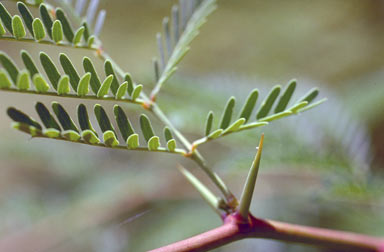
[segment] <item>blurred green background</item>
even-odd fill
[[[294,223],[346,230],[384,237],[384,185],[383,181],[384,155],[384,1],[378,0],[271,1],[251,0],[234,1],[219,0],[219,8],[202,28],[200,35],[192,44],[192,50],[183,61],[177,73],[164,88],[158,100],[173,122],[193,141],[202,136],[206,114],[212,109],[218,116],[230,95],[236,95],[240,104],[254,87],[260,88],[264,97],[272,85],[286,83],[294,77],[299,83],[298,97],[314,86],[320,87],[322,97],[328,97],[329,101],[320,107],[299,116],[276,122],[266,128],[231,136],[203,146],[202,151],[209,163],[224,179],[239,197],[261,133],[266,133],[265,149],[252,210],[256,216]],[[38,139],[31,140],[26,136],[12,130],[5,112],[8,106],[15,106],[34,115],[33,106],[36,101],[51,102],[51,98],[0,92],[0,251],[24,252],[67,251],[91,251],[100,252],[145,251],[182,239],[220,225],[220,220],[178,172],[176,166],[179,162],[189,168],[204,180],[204,176],[192,162],[168,155],[111,150]],[[161,30],[161,21],[177,1],[165,0],[115,0],[101,2],[101,8],[107,9],[107,18],[100,38],[104,43],[104,49],[149,92],[153,86],[151,59],[157,56],[155,34]],[[262,240],[239,241],[215,251],[326,251],[309,247]],[[56,47],[17,42],[11,43],[0,40],[0,49],[13,56],[20,67],[19,51],[26,48],[35,58],[41,50],[48,52],[56,62],[59,52]],[[63,49],[80,69],[82,56],[95,57],[87,50]],[[135,122],[142,109],[127,104],[125,108]],[[69,111],[74,111],[78,101],[59,99]],[[16,13],[15,1],[2,1],[12,13]],[[160,133],[161,123],[155,119],[156,129]],[[103,63],[96,60],[100,74]],[[106,108],[112,108],[113,103],[105,103]],[[87,102],[88,108],[93,107],[94,102]]]

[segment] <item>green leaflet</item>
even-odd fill
[[[6,35],[6,30],[5,30],[1,21],[0,19],[0,37],[2,37],[5,33]]]
[[[169,140],[167,143],[167,147],[170,152],[174,152],[176,148],[176,141],[173,139]]]
[[[53,138],[53,139],[61,137],[60,136],[60,131],[59,131],[55,129],[44,129],[43,131],[43,135],[49,138]]]
[[[49,89],[50,88],[48,84],[43,77],[39,74],[35,74],[33,77],[33,82],[35,86],[37,91],[40,93],[46,93]]]
[[[80,96],[86,96],[89,92],[89,86],[91,78],[91,73],[87,73],[80,79],[79,84],[77,88],[77,95]]]
[[[287,116],[291,115],[293,113],[290,111],[285,111],[281,112],[265,117],[260,120],[262,122],[269,122],[275,120],[280,119]]]
[[[3,69],[0,69],[0,89],[7,89],[11,88],[12,84],[9,76]]]
[[[104,65],[106,76],[112,75],[114,77],[113,79],[110,87],[113,94],[115,95],[118,90],[119,86],[119,83],[111,62],[112,61],[106,60]]]
[[[72,43],[74,38],[74,35],[73,30],[65,14],[62,9],[58,8],[56,10],[56,18],[61,22],[64,35],[69,42]]]
[[[140,84],[138,85],[134,88],[134,89],[132,93],[132,100],[136,100],[140,95],[143,87],[144,86]]]
[[[90,82],[91,88],[95,94],[97,94],[100,88],[101,84],[100,80],[97,74],[93,64],[89,57],[84,57],[83,61],[83,65],[85,72],[87,72],[91,73],[91,78]]]
[[[25,4],[21,2],[18,2],[17,5],[19,11],[25,23],[25,24],[32,36],[34,36],[33,28],[32,27],[33,17],[31,13]]]
[[[126,92],[127,92],[128,86],[128,82],[123,82],[125,83],[122,83],[117,91],[115,98],[118,99],[122,99]]]
[[[70,141],[77,142],[79,141],[81,137],[79,133],[72,130],[69,130],[62,132],[62,136],[66,139]]]
[[[39,72],[32,58],[28,52],[24,50],[22,50],[21,53],[21,57],[25,66],[29,72],[31,77],[32,77]]]
[[[60,78],[57,91],[58,95],[64,95],[69,93],[70,92],[69,77],[66,75],[64,75]]]
[[[52,102],[52,106],[53,110],[61,125],[64,131],[65,130],[72,130],[78,132],[80,132],[79,131],[73,121],[65,110],[60,104],[56,102]]]
[[[118,126],[123,137],[124,141],[127,141],[129,137],[135,133],[132,126],[130,121],[129,120],[121,107],[117,105],[115,105],[114,108],[114,113],[116,120]]]
[[[136,149],[139,145],[139,138],[138,134],[132,134],[132,135],[128,137],[127,142],[127,147],[130,149]]]
[[[114,132],[110,130],[109,130],[103,133],[103,140],[105,145],[110,147],[114,147],[119,145],[119,141],[118,141]]]
[[[26,36],[26,32],[22,21],[21,17],[17,15],[14,15],[12,19],[12,23],[13,35],[14,35],[16,39],[21,39],[25,37]]]
[[[281,112],[285,110],[294,92],[297,84],[296,80],[291,80],[288,85],[286,89],[280,99],[275,109],[275,113],[277,113]]]
[[[312,102],[318,95],[319,94],[319,90],[316,88],[311,89],[306,95],[305,95],[300,99],[299,100],[300,102],[305,101],[309,102],[308,103],[308,104]]]
[[[55,43],[60,43],[63,39],[63,28],[61,22],[59,20],[55,20],[53,24],[52,31],[52,38]]]
[[[154,136],[150,138],[148,142],[148,148],[150,151],[154,151],[158,150],[158,149],[160,146],[160,141],[159,137],[155,136]]]
[[[4,52],[0,51],[0,61],[2,65],[8,73],[12,80],[14,84],[16,84],[19,73],[19,71],[12,59]]]
[[[303,101],[301,102],[296,104],[290,108],[288,110],[292,112],[293,113],[297,113],[306,106],[308,105],[308,102],[307,101]]]
[[[16,85],[19,90],[28,90],[30,87],[30,81],[29,72],[26,70],[22,70],[24,71],[21,71],[18,77],[17,83]]]
[[[13,34],[12,23],[12,16],[10,14],[1,2],[0,3],[0,17],[2,21],[2,22],[8,31]]]
[[[235,98],[233,97],[231,97],[228,101],[224,110],[220,124],[220,128],[222,129],[226,129],[229,125],[231,121],[232,116],[234,107],[235,105]]]
[[[226,129],[221,133],[224,134],[231,132],[237,131],[245,122],[245,118],[241,118],[239,119],[233,123]]]
[[[100,139],[96,136],[94,132],[90,130],[86,130],[82,132],[81,135],[83,139],[86,143],[92,144],[96,144],[100,143]]]
[[[149,119],[146,115],[142,114],[140,117],[140,123],[141,129],[145,139],[147,142],[155,135],[153,131],[151,123]]]
[[[33,29],[34,37],[37,41],[40,41],[45,38],[46,34],[45,29],[44,29],[42,21],[38,18],[35,18],[32,24]]]
[[[223,132],[223,129],[218,129],[214,131],[207,136],[207,138],[211,139],[215,139],[219,137]]]
[[[172,133],[170,129],[167,127],[165,127],[164,130],[164,135],[166,142],[167,142],[173,139]]]
[[[94,108],[94,112],[96,116],[97,120],[102,131],[102,132],[111,131],[115,132],[114,131],[113,127],[104,109],[101,105],[97,104],[96,104]]]
[[[69,77],[71,85],[74,90],[77,90],[80,79],[80,77],[73,64],[67,55],[63,53],[62,52],[59,56],[59,59],[61,64],[64,71]]]
[[[83,22],[82,27],[84,27],[84,31],[83,36],[86,42],[88,41],[90,35],[88,26],[86,22]]]
[[[11,107],[7,109],[7,113],[10,118],[16,122],[27,124],[27,125],[32,126],[40,130],[42,130],[42,128],[40,124],[35,121],[27,115],[20,111],[12,107]]]
[[[246,123],[248,121],[252,113],[257,101],[259,95],[259,91],[257,89],[253,89],[247,98],[242,109],[241,110],[239,118],[244,118]]]
[[[82,131],[91,130],[97,137],[97,134],[92,125],[89,119],[88,113],[85,105],[84,104],[80,104],[77,109],[78,119],[79,124]]]
[[[214,115],[212,111],[211,110],[208,114],[205,124],[205,136],[208,136],[210,133],[212,128]]]
[[[87,42],[88,47],[91,48],[94,42],[95,38],[95,36],[91,35],[93,36],[90,36]]]
[[[27,125],[27,124],[17,122],[13,122],[15,123],[12,123],[12,128],[13,128],[28,134],[32,136],[32,137],[37,136],[41,136],[42,134],[41,130],[38,129],[32,126]]]
[[[58,83],[60,79],[61,76],[58,70],[51,59],[46,53],[42,52],[40,54],[40,60],[43,67],[51,83],[55,90],[57,90]]]
[[[61,129],[59,125],[55,119],[51,114],[43,103],[38,102],[37,104],[36,102],[35,108],[41,120],[46,128],[51,128],[61,131]]]
[[[52,30],[53,22],[51,16],[50,16],[47,8],[45,4],[41,4],[39,9],[41,18],[42,18],[43,23],[50,38],[52,38]]]
[[[111,85],[114,79],[114,77],[113,75],[109,75],[104,81],[99,90],[97,94],[98,99],[99,98],[102,98],[108,94],[109,90],[111,87]]]
[[[267,116],[271,109],[279,94],[281,90],[281,86],[277,85],[276,86],[275,85],[262,103],[257,114],[256,118],[259,119],[264,117]]]
[[[75,46],[79,44],[81,41],[81,39],[83,35],[85,29],[82,25],[75,33],[73,41],[73,43]]]
[[[128,93],[131,97],[134,89],[134,88],[132,79],[130,74],[128,73],[126,73],[125,78],[125,80],[128,84]]]

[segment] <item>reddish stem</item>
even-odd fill
[[[222,226],[179,242],[174,243],[164,247],[153,250],[150,252],[175,252],[192,251],[199,252],[206,251],[246,238],[263,238],[291,242],[295,242],[324,247],[341,249],[347,251],[361,251],[384,252],[384,241],[383,239],[352,233],[297,225],[268,220],[258,219],[250,215],[248,221],[244,221],[237,213],[226,217]]]

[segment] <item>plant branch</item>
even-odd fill
[[[230,243],[236,241],[247,238],[257,238],[270,239],[288,242],[301,243],[305,244],[345,250],[346,251],[361,251],[384,252],[384,239],[363,235],[353,233],[298,225],[268,220],[258,219],[250,215],[247,223],[242,221],[242,217],[237,214],[233,214],[226,217],[222,226],[179,242],[174,243],[164,247],[153,250],[150,252],[177,252],[190,251],[201,252],[210,250]]]

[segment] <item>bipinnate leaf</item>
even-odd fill
[[[19,73],[19,71],[16,65],[10,57],[4,52],[0,51],[0,61],[2,65],[8,73],[12,80],[14,84],[16,84]]]
[[[130,149],[136,149],[139,145],[139,138],[138,134],[133,134],[129,136],[127,140],[127,147]]]
[[[56,11],[56,18],[61,22],[64,35],[69,42],[72,43],[74,38],[74,35],[73,30],[63,10],[59,8],[57,8]]]
[[[309,102],[308,103],[308,104],[312,102],[318,95],[319,94],[319,90],[316,88],[314,88],[312,89],[300,99],[299,100],[300,102],[305,101]]]
[[[93,64],[90,58],[86,57],[84,57],[83,61],[83,65],[85,72],[87,72],[91,73],[91,78],[90,83],[92,91],[96,94],[97,94],[99,89],[100,89],[101,83],[99,78],[97,74]]]
[[[81,138],[80,134],[77,132],[72,130],[69,130],[62,132],[62,136],[69,141],[76,142],[78,142]]]
[[[73,64],[67,55],[63,53],[62,52],[59,56],[59,59],[63,69],[66,75],[67,74],[69,76],[70,82],[71,85],[74,90],[77,90],[80,79],[80,77],[78,73]]]
[[[10,118],[16,122],[22,123],[27,125],[32,126],[40,130],[42,130],[42,129],[41,125],[37,122],[35,121],[27,115],[20,111],[15,108],[11,107],[7,109],[7,113]]]
[[[40,54],[40,60],[43,67],[54,89],[57,90],[58,83],[61,77],[61,75],[55,65],[51,59],[46,53],[42,52]]]
[[[241,110],[239,118],[244,118],[246,123],[248,121],[252,113],[257,101],[259,95],[259,91],[256,89],[255,89],[251,91],[244,104],[242,109]]]
[[[0,17],[2,22],[8,31],[12,34],[13,34],[12,23],[12,17],[8,11],[0,1]]]
[[[99,125],[103,133],[107,131],[113,131],[114,133],[114,129],[104,109],[101,105],[97,104],[94,107],[94,112]]]
[[[280,98],[278,103],[275,109],[275,113],[279,113],[285,110],[296,88],[297,83],[296,80],[291,80],[287,86],[287,87],[284,92]]]
[[[18,2],[17,5],[19,11],[25,23],[25,24],[32,36],[34,36],[33,28],[32,27],[33,17],[31,13],[25,4],[21,2]]]
[[[235,98],[233,97],[231,97],[228,101],[225,108],[221,119],[220,126],[221,129],[226,129],[229,125],[231,123],[231,119],[232,117],[233,111],[235,104]]]
[[[42,93],[46,93],[49,89],[50,88],[48,84],[43,77],[39,74],[35,74],[33,77],[33,82],[35,87],[37,91],[37,92]]]
[[[21,71],[18,77],[17,84],[17,88],[22,91],[27,90],[30,88],[30,81],[29,72],[26,70],[22,70],[24,71]]]
[[[214,115],[212,111],[211,110],[208,114],[205,124],[205,136],[208,136],[210,133],[212,128]]]
[[[99,90],[97,94],[98,99],[99,98],[102,98],[108,94],[109,90],[114,79],[114,77],[113,75],[109,75],[104,81]]]
[[[127,92],[128,86],[128,82],[125,81],[125,82],[121,84],[117,91],[115,98],[118,99],[122,99]]]
[[[150,138],[148,142],[148,148],[150,151],[154,151],[158,150],[158,149],[160,146],[160,141],[159,137],[155,136],[154,136]]]
[[[94,132],[90,130],[84,130],[81,134],[82,137],[84,141],[90,144],[96,144],[100,143],[100,140]]]
[[[132,93],[132,100],[136,100],[140,95],[143,87],[144,86],[140,84],[138,85],[134,88],[134,89]]]
[[[80,78],[79,84],[77,88],[77,95],[80,96],[86,96],[89,92],[89,86],[91,79],[91,73],[85,73],[81,79]]]
[[[69,77],[66,75],[64,75],[60,78],[57,91],[58,95],[65,95],[69,93],[70,92]]]
[[[80,127],[80,128],[82,131],[91,130],[96,136],[98,135],[92,125],[90,121],[86,107],[84,104],[80,104],[77,109],[78,120]]]
[[[40,41],[45,38],[46,34],[42,21],[38,18],[35,18],[32,24],[33,29],[34,37],[36,40],[36,41]]]
[[[145,139],[147,142],[155,135],[153,131],[151,123],[149,119],[146,115],[142,114],[140,117],[140,123],[141,129]]]
[[[127,141],[129,137],[135,133],[131,124],[131,123],[121,107],[117,105],[115,105],[114,108],[114,113],[116,120],[118,126],[123,137],[124,141]]]
[[[80,43],[83,36],[83,34],[85,29],[82,25],[75,33],[73,41],[73,43],[75,46],[79,44]]]
[[[12,83],[8,74],[2,69],[0,69],[0,89],[7,89],[11,88],[12,84]]]
[[[55,20],[53,24],[52,31],[52,38],[55,43],[60,43],[63,39],[63,28],[61,22],[59,20]]]
[[[72,130],[76,132],[79,132],[75,124],[63,107],[59,103],[55,102],[52,102],[52,106],[53,110],[61,125],[64,131],[65,130]]]
[[[110,88],[113,94],[115,95],[118,90],[119,86],[119,84],[118,79],[116,75],[111,61],[107,60],[106,60],[104,64],[105,72],[106,76],[112,75],[113,77],[112,82],[110,86]]]
[[[45,4],[41,4],[39,8],[41,18],[42,18],[43,23],[50,38],[52,38],[52,30],[53,22],[51,16],[50,16],[47,8]]]
[[[40,102],[37,102],[35,106],[35,108],[42,122],[46,128],[51,128],[61,131],[61,129],[59,125],[55,119],[51,114],[44,104]]]
[[[110,130],[103,132],[103,140],[105,145],[110,147],[114,147],[119,145],[119,141],[118,141],[114,132],[115,131]]]
[[[267,116],[271,109],[278,96],[279,95],[281,90],[281,86],[277,85],[276,86],[275,85],[262,103],[257,113],[256,119],[260,119]]]
[[[22,50],[21,53],[21,57],[25,66],[29,72],[31,78],[32,77],[34,76],[34,75],[39,73],[39,71],[36,66],[32,58],[29,53],[25,50]]]

